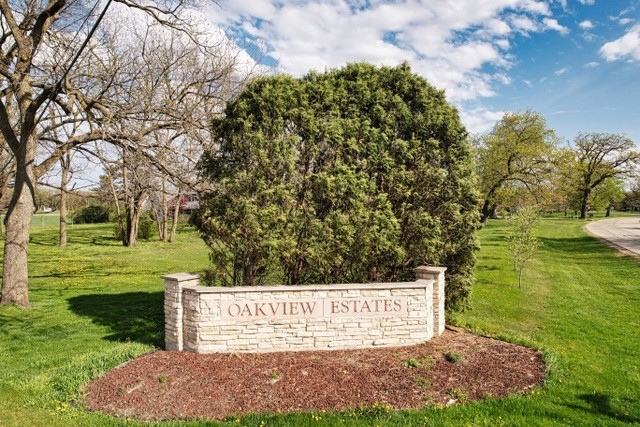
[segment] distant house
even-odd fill
[[[182,195],[180,199],[174,197],[169,203],[169,211],[173,212],[174,207],[179,206],[179,214],[191,214],[193,210],[199,209],[199,202],[197,196],[193,194],[188,194],[186,195]]]

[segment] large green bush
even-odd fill
[[[138,237],[142,239],[148,240],[154,236],[156,232],[156,226],[155,222],[149,213],[145,213],[140,216],[138,227]]]
[[[111,210],[108,206],[100,205],[90,205],[82,209],[73,215],[73,222],[78,224],[87,223],[104,223],[109,222]]]
[[[258,285],[272,281],[288,284],[413,280],[413,268],[421,264],[448,266],[447,307],[460,308],[467,297],[477,245],[474,233],[478,223],[478,205],[470,144],[455,108],[447,103],[443,92],[434,88],[404,64],[394,69],[359,63],[325,73],[311,73],[299,80],[283,75],[257,79],[226,108],[225,116],[213,122],[216,149],[205,154],[201,163],[203,175],[211,181],[213,190],[202,196],[200,214],[194,221],[206,243],[211,247],[212,275],[222,285]]]

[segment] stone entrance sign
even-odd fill
[[[364,284],[242,287],[231,288],[199,286],[199,276],[183,273],[164,276],[165,284],[165,341],[167,350],[186,350],[198,353],[227,352],[245,352],[353,348],[410,345],[428,340],[444,331],[444,273],[446,269],[441,267],[418,267],[415,271],[417,280],[412,282]]]

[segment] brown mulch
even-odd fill
[[[395,409],[421,408],[428,404],[451,404],[529,390],[541,384],[545,376],[545,365],[539,352],[520,346],[448,328],[443,335],[421,345],[405,347],[325,351],[288,352],[253,354],[219,354],[199,355],[187,352],[156,351],[133,360],[87,385],[85,403],[89,409],[144,420],[157,420],[181,418],[224,418],[228,416],[262,412],[277,413],[296,411],[335,410],[364,407],[384,403]]]

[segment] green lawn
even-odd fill
[[[33,229],[39,229],[52,227],[56,227],[59,225],[60,215],[61,214],[57,211],[53,212],[45,213],[37,213],[33,216],[31,224]],[[69,227],[72,227],[72,222],[73,221],[69,220]]]
[[[506,222],[494,220],[480,232],[482,247],[476,272],[478,280],[472,294],[472,310],[455,317],[453,321],[486,334],[502,337],[541,349],[552,369],[545,387],[526,395],[447,408],[429,408],[422,411],[388,411],[381,407],[336,414],[304,414],[253,416],[228,421],[227,425],[362,425],[569,425],[600,426],[640,424],[640,262],[618,254],[582,232],[581,221],[557,218],[544,220],[539,233],[545,245],[525,273],[523,289],[518,289],[504,240]],[[81,386],[90,378],[163,343],[162,274],[184,271],[198,272],[207,265],[207,250],[193,231],[184,230],[175,244],[143,242],[135,249],[124,248],[111,237],[112,225],[77,225],[69,228],[69,248],[56,247],[56,227],[34,223],[30,252],[30,297],[35,306],[27,309],[0,306],[0,425],[136,425],[133,421],[86,413],[69,403],[81,399]]]

